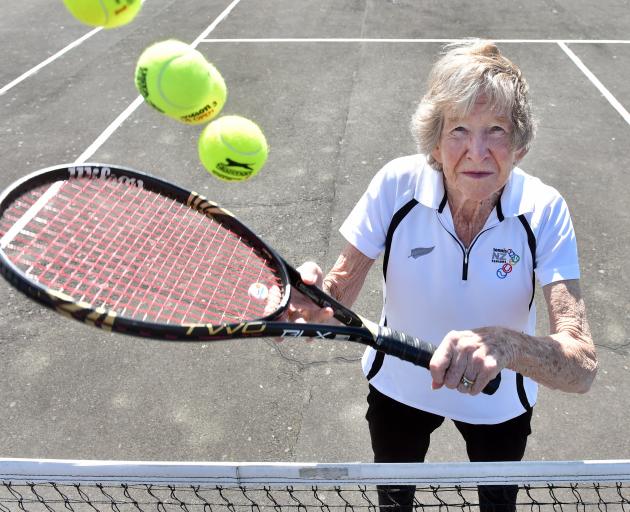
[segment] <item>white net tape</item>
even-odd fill
[[[410,464],[283,464],[242,463],[234,464],[204,463],[71,461],[0,459],[0,511],[112,511],[117,512],[146,510],[187,512],[204,511],[320,510],[324,511],[364,509],[375,511],[379,510],[379,491],[382,510],[479,510],[478,486],[493,486],[496,490],[518,485],[516,510],[630,510],[630,461],[580,461],[556,462]],[[407,508],[396,506],[399,489],[412,491],[413,501]],[[514,506],[501,508],[500,503],[495,510],[515,510]]]

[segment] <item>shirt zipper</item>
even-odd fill
[[[467,281],[468,277],[468,268],[470,252],[472,248],[481,235],[490,230],[494,228],[498,224],[495,224],[478,233],[471,243],[467,250],[464,246],[460,241],[443,223],[438,213],[438,219],[440,223],[443,228],[454,240],[458,245],[462,251],[463,255],[462,278],[463,281]]]

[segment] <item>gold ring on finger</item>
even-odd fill
[[[471,380],[464,376],[463,376],[461,380],[461,383],[463,387],[467,389],[473,386],[475,382],[474,380]]]

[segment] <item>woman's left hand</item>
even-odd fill
[[[476,395],[504,368],[510,364],[512,357],[508,334],[508,330],[500,327],[485,327],[479,329],[460,331],[452,331],[447,334],[439,345],[430,362],[430,369],[433,381],[432,388],[438,389],[444,386],[450,389],[456,389],[461,392]]]

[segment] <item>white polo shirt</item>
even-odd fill
[[[535,334],[534,275],[541,286],[557,281],[580,278],[577,249],[573,227],[566,203],[557,191],[517,168],[512,171],[498,204],[489,217],[483,229],[466,249],[456,236],[443,184],[443,175],[430,167],[422,154],[395,159],[377,173],[366,191],[340,229],[346,240],[368,257],[375,259],[383,253],[384,278],[382,323],[437,345],[450,330],[462,330],[490,326],[501,326],[529,334]],[[429,371],[391,356],[385,356],[368,347],[362,361],[364,372],[379,391],[400,402],[431,413],[474,424],[494,424],[508,420],[523,413],[536,402],[538,384],[508,369],[501,370],[501,386],[493,396],[482,394],[473,397],[445,387],[432,391]]]

